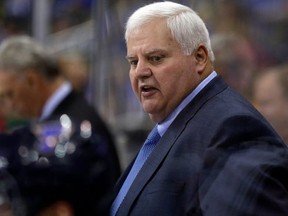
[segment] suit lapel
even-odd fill
[[[213,97],[220,92],[224,90],[227,86],[220,77],[216,77],[197,95],[177,117],[165,133],[161,138],[153,151],[150,156],[145,163],[139,173],[135,179],[122,203],[118,211],[119,215],[128,215],[131,207],[138,196],[149,181],[153,175],[157,170],[161,163],[165,159],[169,152],[172,147],[185,128],[188,121],[190,121],[197,112],[209,99]],[[117,185],[117,191],[119,191],[134,162],[132,162],[129,167],[124,173],[120,179]]]
[[[131,207],[131,206],[139,194],[145,186],[149,181],[149,180],[153,174],[157,169],[159,165],[164,159],[165,158],[176,139],[176,135],[180,133],[175,131],[175,133],[168,133],[163,136],[159,141],[157,145],[147,160],[138,174],[130,188],[119,209],[119,215],[128,215],[128,212]],[[181,130],[180,128],[177,130]]]

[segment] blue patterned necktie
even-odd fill
[[[117,215],[116,214],[121,204],[129,189],[137,175],[141,168],[152,151],[159,140],[161,138],[159,134],[156,126],[150,133],[147,138],[138,154],[138,155],[128,175],[119,192],[112,205],[111,210],[111,216]]]

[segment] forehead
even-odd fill
[[[270,73],[265,74],[259,78],[256,82],[256,84],[259,86],[257,87],[268,88],[275,87],[279,85],[276,74],[270,72]]]
[[[265,74],[264,76],[260,77],[260,79],[256,81],[255,90],[254,88],[255,92],[256,99],[265,98],[274,98],[274,99],[281,96],[282,98],[283,94],[281,86],[278,81],[278,77],[274,74],[272,73],[268,73],[270,74]]]
[[[179,44],[173,39],[170,31],[167,26],[166,21],[165,19],[155,19],[143,25],[132,31],[128,37],[127,44],[127,53],[128,55],[132,54],[137,51],[149,52],[149,50],[153,50],[170,49],[180,48]]]

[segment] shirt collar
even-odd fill
[[[44,106],[40,119],[40,120],[44,120],[48,118],[53,112],[55,109],[60,103],[72,90],[72,85],[68,82],[64,82],[52,95],[47,101]]]

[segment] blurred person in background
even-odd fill
[[[228,86],[218,73],[213,68],[214,55],[212,50],[208,31],[202,19],[191,8],[172,2],[166,1],[149,4],[138,9],[129,17],[126,27],[125,37],[127,48],[127,59],[130,65],[129,75],[133,90],[143,109],[155,124],[153,129],[136,157],[124,172],[117,183],[115,193],[115,198],[111,207],[111,215],[123,216],[190,215],[221,216],[260,215],[271,216],[288,214],[288,149],[279,136],[268,122],[244,97]]]
[[[280,135],[282,137],[286,144],[288,144],[288,64],[284,64],[286,65],[282,65],[271,67],[258,75],[255,79],[254,83],[253,92],[253,98],[252,100],[256,107],[270,122],[275,129]]]
[[[29,125],[21,127],[8,134],[1,134],[0,154],[8,160],[8,170],[18,183],[21,194],[27,207],[27,215],[36,215],[43,210],[50,212],[60,209],[56,212],[73,212],[73,215],[83,215],[94,214],[105,215],[109,204],[110,193],[120,173],[120,166],[112,135],[104,122],[96,111],[86,100],[83,94],[74,90],[72,84],[64,78],[55,59],[49,54],[49,50],[27,36],[23,35],[7,38],[0,46],[0,99],[12,116],[24,118],[30,121]],[[58,147],[66,153],[69,149],[72,153],[66,157],[56,155]],[[78,132],[70,143],[69,141],[73,134],[74,128]],[[39,166],[39,161],[43,161],[43,156],[47,166]],[[60,142],[65,141],[64,147]],[[63,195],[70,192],[70,196]],[[85,132],[89,138],[85,137]]]
[[[247,99],[251,99],[251,89],[253,77],[256,72],[256,54],[250,44],[245,38],[241,36],[236,34],[222,33],[223,34],[216,33],[211,36],[211,45],[214,53],[217,58],[215,59],[214,66],[215,70],[219,71],[222,78],[226,81],[229,86],[233,88],[237,91],[243,96]]]

